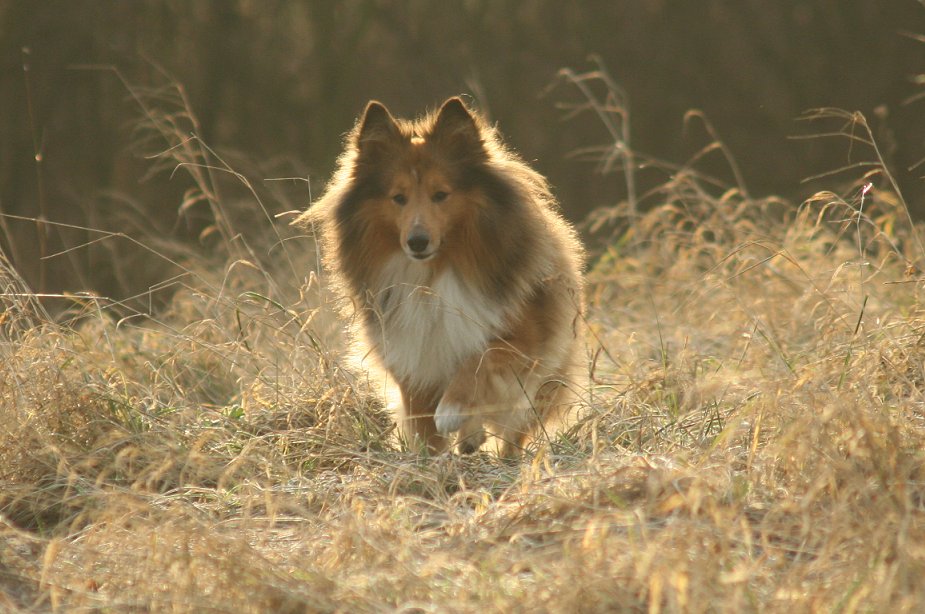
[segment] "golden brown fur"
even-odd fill
[[[320,231],[325,263],[354,304],[368,347],[400,386],[403,404],[400,426],[409,440],[425,443],[432,452],[442,451],[455,431],[461,452],[475,451],[485,439],[485,423],[503,442],[503,454],[516,454],[533,430],[563,405],[579,347],[576,330],[582,307],[583,251],[572,228],[560,216],[545,179],[503,146],[496,132],[458,98],[450,98],[438,112],[413,122],[394,119],[383,105],[371,101],[349,137],[338,168],[321,199],[295,222]]]

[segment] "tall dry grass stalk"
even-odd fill
[[[214,220],[220,253],[209,261],[149,245],[181,267],[168,308],[141,319],[99,297],[79,296],[64,319],[53,320],[5,260],[0,269],[0,611],[459,612],[510,611],[918,611],[925,603],[925,366],[920,237],[882,163],[845,194],[821,193],[800,206],[749,197],[742,186],[722,188],[689,165],[678,166],[663,187],[594,218],[595,236],[607,238],[590,272],[587,375],[573,384],[582,397],[573,419],[514,464],[488,454],[426,458],[401,450],[373,383],[348,365],[307,238],[285,236],[263,207],[259,190],[188,132],[193,116],[177,88],[152,99],[134,89],[169,168],[190,173]],[[221,196],[218,175],[244,186],[239,198]],[[702,155],[724,149],[710,143]]]

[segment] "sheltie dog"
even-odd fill
[[[454,432],[460,453],[474,453],[486,439],[485,426],[502,441],[501,454],[515,456],[536,429],[566,404],[580,346],[577,331],[583,307],[583,249],[572,227],[561,217],[546,180],[502,144],[496,130],[457,97],[448,99],[437,112],[415,121],[396,120],[382,104],[371,100],[349,136],[336,172],[319,200],[293,223],[320,234],[324,263],[351,301],[370,352],[396,381],[404,404],[398,421],[405,438],[436,453],[447,448]]]

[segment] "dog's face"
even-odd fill
[[[357,153],[356,173],[361,174],[375,186],[365,206],[371,209],[378,221],[394,230],[395,239],[408,257],[416,261],[426,262],[437,257],[445,246],[448,237],[463,226],[462,221],[479,207],[478,199],[466,180],[467,170],[483,162],[486,156],[478,123],[458,97],[445,102],[435,117],[416,124],[396,121],[384,106],[373,101],[369,104],[355,134]]]
[[[433,258],[439,251],[446,232],[463,212],[466,203],[444,172],[437,168],[421,168],[420,164],[408,169],[404,169],[393,176],[388,191],[391,206],[398,207],[395,211],[401,247],[410,258],[423,261]]]

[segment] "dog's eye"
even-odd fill
[[[407,197],[403,194],[399,193],[392,196],[392,201],[401,206],[405,205],[407,202]]]
[[[448,193],[444,191],[438,191],[432,195],[432,202],[438,203],[444,201],[448,197]]]

